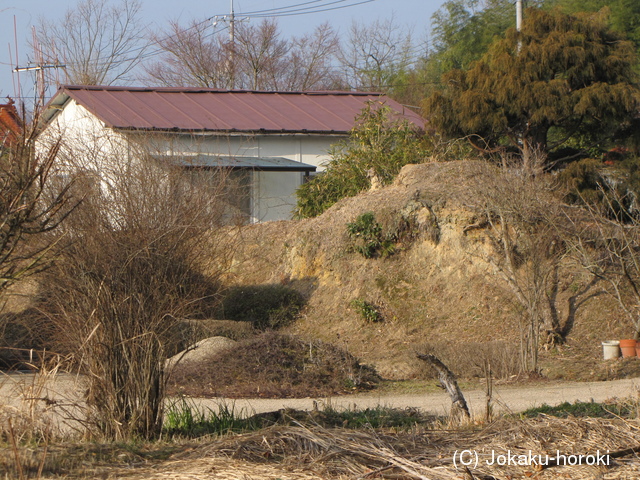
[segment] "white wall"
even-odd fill
[[[145,132],[124,132],[111,130],[83,107],[70,98],[63,109],[45,129],[38,141],[43,148],[58,138],[63,138],[63,147],[60,155],[70,166],[83,168],[94,172],[107,182],[110,169],[120,169],[136,159],[136,152],[145,151],[165,155],[213,154],[258,157],[280,157],[317,166],[320,172],[329,160],[328,152],[331,146],[346,137],[341,135],[272,134],[256,135],[231,134],[227,135],[206,134],[202,133],[190,135],[169,133],[157,134]],[[303,172],[257,172],[253,175],[252,218],[254,222],[289,219],[296,202],[295,191],[303,182]]]
[[[328,153],[331,146],[346,137],[342,135],[303,135],[299,134],[281,135],[223,135],[201,134],[190,135],[178,134],[155,135],[152,141],[154,150],[163,155],[215,154],[229,156],[266,157],[282,157],[295,161],[317,166],[321,172],[330,160]],[[296,204],[295,190],[302,184],[304,174],[299,172],[257,172],[253,175],[252,204],[251,222],[258,222],[289,219]],[[144,140],[149,144],[149,135],[144,135]],[[136,132],[136,136],[142,135]]]
[[[265,157],[283,157],[294,161],[306,163],[316,166],[323,170],[325,164],[331,160],[328,154],[330,147],[346,137],[342,135],[303,135],[299,134],[281,135],[243,135],[237,134],[227,135],[208,134],[188,135],[178,134],[155,135],[152,142],[156,151],[164,155],[203,154],[212,154],[232,156]],[[150,134],[143,134],[147,143]],[[133,135],[140,136],[140,132]]]

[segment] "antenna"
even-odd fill
[[[52,64],[45,64],[36,33],[35,26],[32,30],[34,52],[35,60],[26,66],[17,66],[12,70],[17,73],[24,71],[35,72],[35,86],[36,100],[41,105],[43,105],[46,91],[45,78],[45,70],[52,69],[65,68],[67,65],[62,65],[57,62]],[[18,60],[16,57],[16,64]]]
[[[18,69],[17,64],[19,61],[18,49],[17,30],[17,20],[14,14],[14,35],[16,63],[16,69]],[[22,98],[21,91],[21,87],[19,71],[14,69],[17,74],[17,96],[20,100],[22,106],[24,109],[24,102]]]

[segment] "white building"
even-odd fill
[[[73,158],[75,163],[102,176],[109,162],[126,161],[139,154],[141,144],[155,156],[168,158],[198,169],[231,169],[247,183],[249,195],[243,207],[244,213],[251,222],[288,219],[296,202],[295,190],[311,172],[322,169],[330,159],[327,153],[331,145],[347,137],[355,122],[355,118],[369,102],[380,102],[423,129],[425,123],[418,115],[381,94],[353,92],[271,92],[182,88],[145,88],[86,86],[62,86],[48,104],[42,117],[43,127],[39,140],[63,138],[67,158]]]

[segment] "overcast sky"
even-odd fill
[[[416,40],[424,38],[429,28],[431,16],[445,0],[233,0],[236,17],[242,18],[244,13],[260,11],[267,15],[275,15],[285,36],[303,34],[310,31],[316,26],[327,21],[341,32],[345,32],[353,20],[368,22],[393,16],[398,23],[413,29]],[[67,8],[74,6],[77,2],[68,0],[0,0],[0,103],[6,95],[15,96],[14,87],[15,77],[11,72],[16,63],[16,43],[14,39],[14,18],[17,25],[18,65],[25,66],[33,57],[27,46],[27,39],[32,37],[32,28],[41,16],[54,20],[62,17]],[[154,32],[163,31],[169,21],[177,19],[186,24],[189,20],[228,15],[230,8],[230,0],[142,0],[143,7],[142,16]],[[33,88],[33,74],[21,73],[20,78],[23,94]],[[259,18],[254,13],[249,21],[260,22]]]

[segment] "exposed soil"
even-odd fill
[[[272,222],[245,227],[229,280],[237,284],[282,284],[299,290],[309,298],[305,314],[288,331],[339,345],[367,364],[373,365],[383,377],[393,379],[427,379],[432,373],[415,358],[415,350],[437,353],[461,377],[481,376],[484,359],[491,359],[494,376],[507,377],[517,371],[522,314],[510,289],[484,257],[490,247],[485,228],[478,224],[473,207],[477,201],[474,190],[480,183],[492,181],[495,174],[490,169],[471,162],[451,162],[406,166],[393,185],[342,200],[319,217],[300,221]],[[576,380],[604,380],[639,374],[640,370],[629,364],[614,368],[602,361],[601,340],[627,338],[633,332],[615,300],[605,293],[600,283],[590,284],[591,278],[574,262],[567,260],[562,264],[557,298],[562,324],[570,326],[566,345],[541,353],[541,374],[549,377]],[[354,250],[345,226],[364,212],[373,212],[385,232],[399,229],[410,218],[411,229],[396,243],[396,253],[385,258],[366,259]],[[368,302],[380,311],[384,322],[368,323],[352,305],[356,298]],[[577,307],[572,314],[569,308],[570,301]]]

